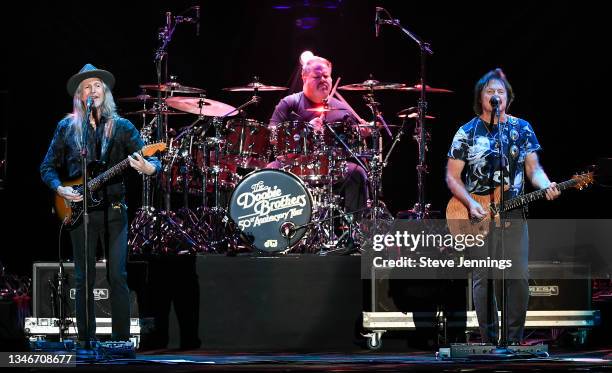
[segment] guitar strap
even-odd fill
[[[111,125],[113,128],[112,132],[109,138],[105,142],[102,138],[101,154],[100,159],[104,164],[107,164],[110,151],[114,142],[116,132],[113,123],[108,123],[115,120],[114,118],[103,122],[101,126],[102,133],[104,133],[105,127],[107,125]]]

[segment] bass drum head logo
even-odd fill
[[[301,226],[310,223],[312,214],[312,197],[300,179],[292,174],[281,170],[267,169],[253,172],[245,177],[236,187],[231,197],[229,207],[229,215],[241,232],[248,244],[261,251],[272,252],[287,251],[297,244],[305,234],[308,228]]]

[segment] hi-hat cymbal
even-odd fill
[[[380,82],[377,80],[370,79],[361,83],[351,84],[338,87],[339,90],[356,91],[384,90],[397,90],[406,87],[406,85],[402,83],[388,83]]]
[[[453,91],[448,89],[440,88],[435,88],[428,85],[426,85],[426,87],[425,91],[429,93],[453,93]],[[400,91],[409,91],[420,92],[421,90],[421,85],[419,84],[415,84],[417,85],[399,88]]]
[[[129,112],[124,113],[123,115],[143,115],[141,114],[150,115],[156,115],[157,113],[156,109],[150,108],[152,109],[145,109]],[[178,111],[162,110],[160,113],[163,115],[184,115],[188,113]]]
[[[203,89],[199,88],[184,86],[177,82],[167,82],[169,83],[159,85],[157,84],[140,85],[140,88],[145,89],[157,91],[169,92],[182,93],[191,93],[193,94],[204,93]]]
[[[233,106],[217,101],[195,97],[188,97],[174,96],[166,99],[166,103],[171,107],[181,111],[197,115],[212,116],[224,116],[236,109]],[[233,116],[237,114],[237,112],[233,112],[227,116]]]
[[[324,107],[316,107],[314,108],[310,108],[306,109],[306,111],[313,112],[321,113],[335,111],[348,110],[343,108]]]
[[[412,119],[414,118],[418,118],[419,114],[418,113],[418,109],[415,107],[412,107],[404,109],[397,113],[397,117],[402,118],[408,118]],[[436,117],[428,115],[427,116],[426,114],[425,119],[436,119]]]
[[[154,97],[147,94],[142,94],[137,96],[131,97],[127,97],[117,98],[117,101],[126,102],[141,102],[155,99]]]
[[[251,82],[244,86],[240,86],[223,88],[223,90],[228,91],[234,92],[255,91],[255,89],[262,92],[271,91],[280,91],[287,90],[287,87],[267,85],[263,84],[259,82]]]

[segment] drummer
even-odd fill
[[[350,121],[354,123],[360,123],[350,113],[348,106],[330,95],[332,87],[332,65],[330,61],[321,57],[315,56],[304,62],[302,69],[303,91],[285,97],[278,103],[270,120],[270,128],[273,132],[277,124],[288,121],[299,121],[308,122],[313,130],[322,133],[326,130],[323,122]],[[346,177],[334,184],[334,192],[343,197],[345,208],[347,212],[357,211],[365,208],[367,204],[368,192],[367,172],[360,166],[351,162],[347,162],[347,170]],[[281,168],[281,164],[278,160],[269,164],[267,168]],[[311,109],[328,107],[336,110],[317,112]],[[361,136],[368,135],[365,127],[361,129]]]

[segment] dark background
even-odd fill
[[[157,44],[157,31],[165,22],[166,10],[178,14],[192,5],[200,4],[202,13],[200,36],[195,37],[195,25],[178,25],[169,49],[169,70],[183,85],[205,88],[209,98],[237,106],[248,98],[249,94],[223,92],[223,87],[246,84],[255,74],[266,84],[289,85],[295,81],[299,54],[306,48],[334,63],[333,76],[342,78],[341,84],[358,83],[372,76],[378,80],[416,84],[419,78],[419,52],[417,46],[397,29],[385,25],[378,40],[374,36],[374,6],[383,6],[406,27],[430,43],[435,54],[428,61],[428,84],[454,90],[454,95],[428,95],[429,113],[438,119],[426,123],[433,134],[428,159],[427,199],[435,210],[443,210],[450,195],[443,180],[447,149],[458,127],[472,118],[473,86],[478,78],[495,67],[503,68],[517,95],[510,112],[531,122],[542,146],[541,161],[552,180],[562,181],[603,157],[611,156],[608,133],[608,87],[604,82],[609,65],[605,58],[604,11],[587,2],[484,2],[342,1],[338,2],[302,1],[195,1],[89,2],[51,2],[34,6],[24,2],[15,9],[5,10],[3,72],[1,85],[2,133],[8,136],[8,161],[0,194],[2,210],[0,261],[12,272],[30,273],[32,260],[56,260],[59,222],[51,212],[52,194],[41,181],[38,168],[58,122],[72,107],[65,88],[66,80],[88,62],[112,72],[117,80],[113,95],[117,98],[140,94],[139,84],[156,83],[153,54]],[[410,126],[384,173],[384,199],[393,213],[411,208],[415,201],[417,151]],[[610,193],[599,185],[580,193],[569,193],[553,203],[540,202],[533,205],[531,217],[609,217]],[[417,104],[417,94],[388,92],[378,95],[387,122],[399,124],[395,112]],[[265,122],[283,93],[263,93],[263,102],[248,115]],[[364,118],[370,119],[360,95],[348,92],[342,94]],[[131,176],[129,201],[132,213],[139,205],[139,178]],[[170,118],[173,127],[185,125],[196,119],[187,115]],[[304,17],[315,23],[309,30],[297,26]],[[126,111],[139,109],[136,105],[119,103],[119,108]],[[142,127],[139,117],[129,117],[138,128]],[[278,4],[290,5],[283,11],[272,7]]]

